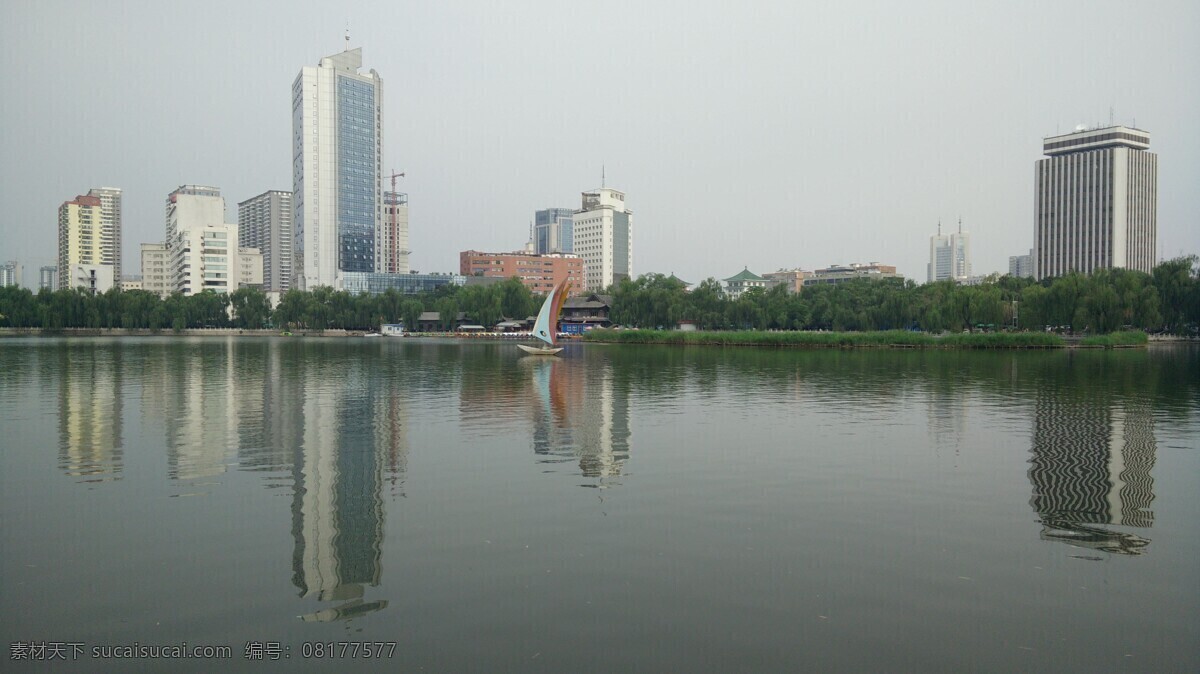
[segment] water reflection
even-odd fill
[[[1100,526],[1109,525],[1143,528],[1152,527],[1154,514],[1150,507],[1154,498],[1152,470],[1155,462],[1156,445],[1152,408],[1146,401],[1135,398],[1111,400],[1103,388],[1083,389],[1056,387],[1039,392],[1035,404],[1029,478],[1034,491],[1030,502],[1042,525],[1041,539],[1117,554],[1141,555],[1151,541],[1145,537]]]
[[[519,360],[522,367],[529,371],[533,391],[533,449],[543,463],[548,464],[577,461],[581,476],[595,480],[580,486],[601,488],[616,485],[630,452],[630,397],[628,383],[619,381],[611,361],[604,358],[542,358],[530,356]]]
[[[82,482],[100,482],[120,479],[123,468],[122,429],[122,377],[124,366],[121,351],[101,348],[89,343],[80,343],[59,351],[58,423],[59,435],[59,467],[66,475],[83,478]]]

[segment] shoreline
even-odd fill
[[[755,331],[725,332],[634,330],[596,330],[585,335],[585,341],[596,343],[695,346],[765,347],[782,348],[995,350],[1144,348],[1151,341],[1146,334],[1139,331],[1118,332],[1105,335],[1063,337],[1053,333],[971,333],[936,335],[904,331],[852,332],[759,332]],[[1195,342],[1187,337],[1176,340],[1154,339],[1155,342]]]

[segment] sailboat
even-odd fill
[[[563,347],[557,346],[557,337],[558,317],[565,302],[570,286],[569,281],[563,281],[550,292],[537,315],[532,334],[546,346],[530,346],[522,344],[516,345],[524,352],[535,355],[553,355],[562,351]]]

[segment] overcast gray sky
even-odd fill
[[[229,221],[236,222],[236,203],[269,189],[292,189],[290,87],[300,68],[345,48],[344,31],[384,79],[384,164],[407,173],[402,189],[410,194],[412,266],[422,271],[457,271],[460,250],[510,251],[524,245],[534,209],[579,206],[580,192],[600,186],[601,165],[635,214],[635,273],[672,272],[691,282],[738,273],[863,261],[894,263],[905,276],[924,282],[929,237],[939,220],[971,231],[975,272],[1007,271],[1007,258],[1031,248],[1034,169],[1044,136],[1114,119],[1147,130],[1159,159],[1159,248],[1167,258],[1200,250],[1200,2],[655,2],[365,2],[339,7],[323,2],[60,2],[9,0],[0,6],[0,197],[0,260],[19,259],[35,285],[37,266],[54,262],[58,205],[98,185],[124,188],[124,269],[138,272],[138,243],[162,240],[165,196],[181,183],[210,184],[223,189]]]

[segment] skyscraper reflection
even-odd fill
[[[386,600],[366,601],[366,588],[380,585],[384,518],[382,491],[386,463],[401,471],[406,462],[400,400],[382,384],[385,380],[370,371],[370,363],[319,360],[298,366],[304,371],[294,374],[306,383],[296,403],[302,408],[302,438],[294,462],[295,491],[292,508],[294,541],[293,580],[302,597],[335,604],[302,615],[304,621],[326,621],[347,619],[387,607]]]
[[[1035,407],[1031,465],[1028,473],[1033,489],[1031,504],[1043,526],[1041,538],[1117,554],[1140,555],[1149,543],[1149,539],[1130,533],[1113,530],[1102,525],[1150,528],[1153,522],[1153,512],[1149,509],[1154,497],[1152,471],[1155,460],[1156,444],[1152,411],[1148,403],[1135,399],[1124,399],[1102,404],[1087,394],[1074,389],[1059,389],[1040,392]]]
[[[102,344],[80,343],[59,351],[58,423],[59,429],[59,467],[69,476],[81,477],[89,483],[119,479],[123,468],[122,432],[123,400],[122,383],[123,361],[121,349]]]

